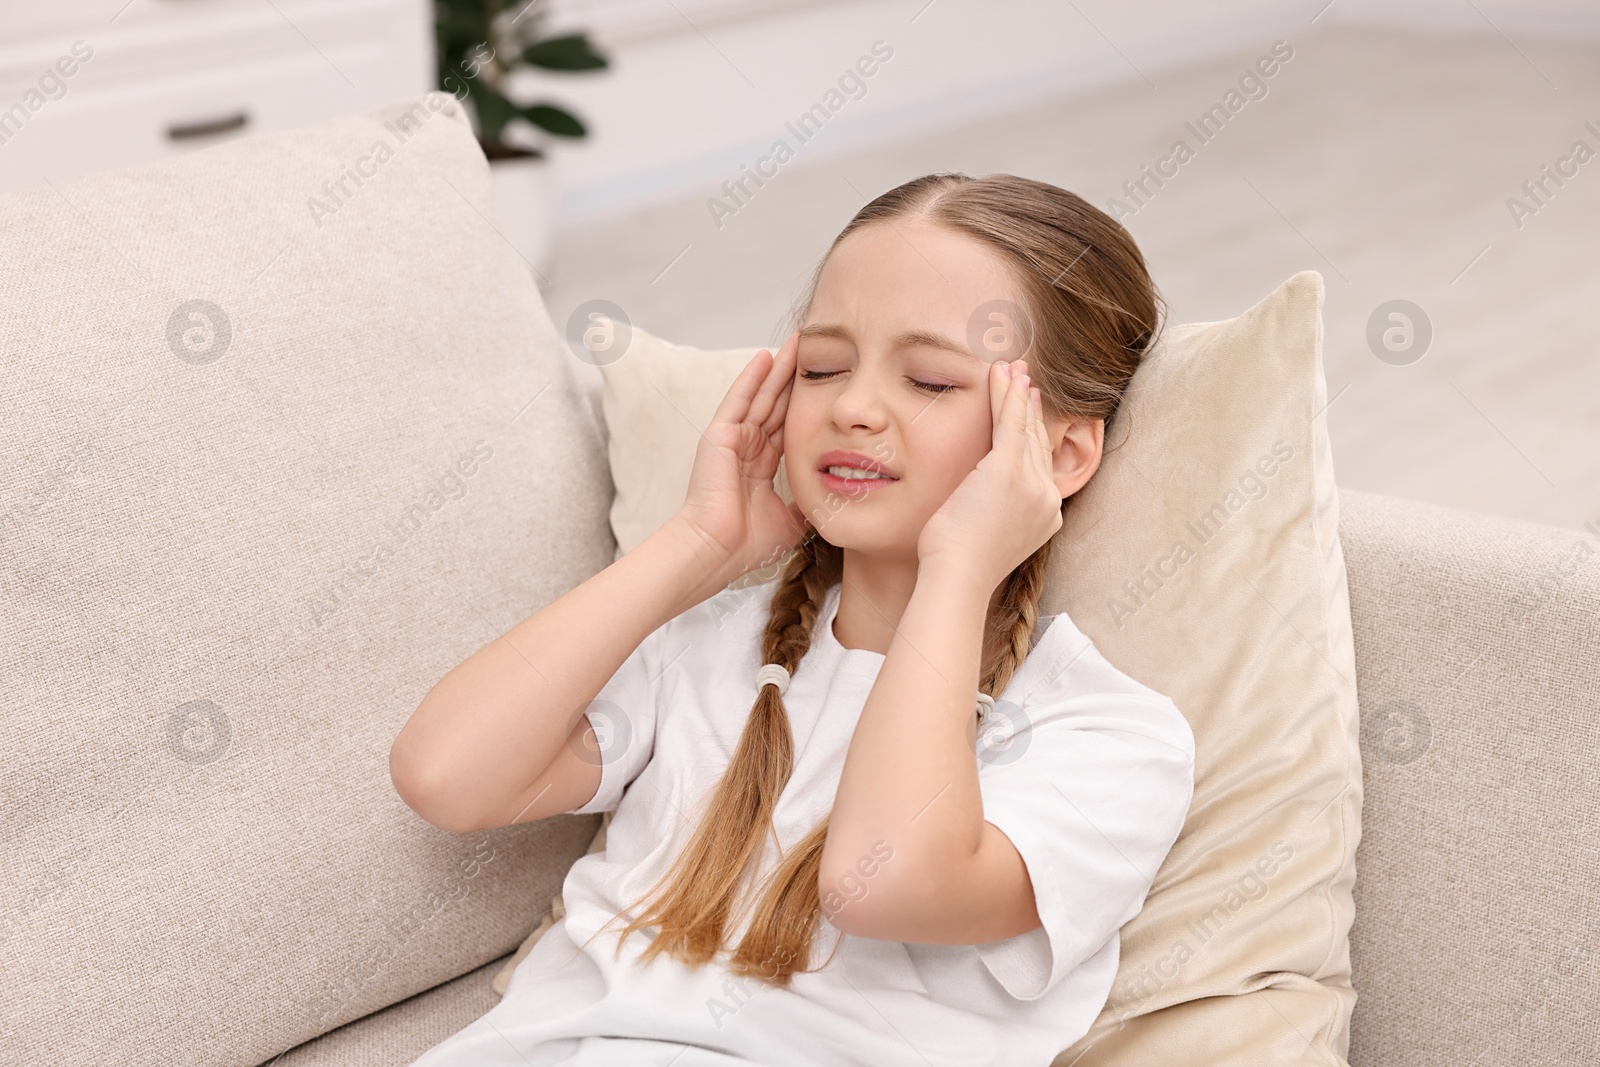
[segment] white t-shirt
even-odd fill
[[[665,955],[642,967],[636,961],[654,928],[630,936],[614,960],[620,919],[580,951],[579,945],[652,888],[687,842],[730,760],[755,700],[761,641],[777,582],[719,593],[661,626],[622,665],[588,710],[604,750],[596,797],[574,812],[614,812],[604,851],[577,859],[562,885],[566,916],[547,931],[515,971],[500,1005],[417,1060],[413,1067],[538,1067],[560,1063],[671,1063],[675,1067],[753,1063],[786,1067],[857,1064],[879,1067],[1043,1067],[1086,1032],[1107,1001],[1119,960],[1119,927],[1140,911],[1154,875],[1182,827],[1192,796],[1194,745],[1190,726],[1171,700],[1112,667],[1065,613],[1041,618],[1032,648],[977,737],[983,815],[1017,847],[1030,873],[1042,928],[980,946],[906,943],[839,934],[824,915],[813,941],[812,967],[834,956],[820,971],[793,974],[788,990],[735,976],[717,960],[698,971]],[[785,849],[795,846],[831,810],[850,739],[885,655],[841,646],[832,629],[842,590],[835,584],[827,595],[814,639],[784,697],[794,735],[794,771],[775,809],[775,830]],[[755,886],[778,864],[778,844],[769,837]],[[735,946],[750,918],[736,909],[725,943]]]

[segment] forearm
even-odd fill
[[[430,690],[394,741],[389,762],[395,782],[465,817],[496,809],[534,781],[551,763],[582,713],[622,664],[656,628],[719,591],[726,584],[712,549],[674,518],[618,560],[495,639],[448,672]]]
[[[921,572],[852,737],[835,800],[822,865],[823,872],[845,871],[881,840],[893,848],[893,857],[876,877],[881,895],[921,894],[975,856],[982,838],[983,814],[973,745],[978,679],[985,621],[992,590],[980,577],[951,567]]]

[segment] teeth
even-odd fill
[[[878,473],[845,466],[831,466],[826,469],[828,473],[837,477],[848,479],[883,479],[888,477]]]

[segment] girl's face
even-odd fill
[[[800,336],[796,370],[784,428],[785,468],[793,497],[813,526],[832,545],[914,563],[918,538],[926,522],[991,448],[993,423],[988,381],[990,362],[1028,355],[1007,331],[1021,301],[1000,258],[975,240],[927,222],[900,222],[865,226],[842,241],[826,262]],[[896,478],[892,481],[838,481],[823,470],[834,451],[858,452]]]

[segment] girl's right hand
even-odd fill
[[[766,348],[758,351],[731,386],[698,443],[685,502],[677,517],[722,557],[730,581],[756,568],[772,563],[800,543],[808,525],[798,505],[784,503],[773,483],[783,451],[783,429],[797,361],[798,331],[791,333],[775,358]]]

